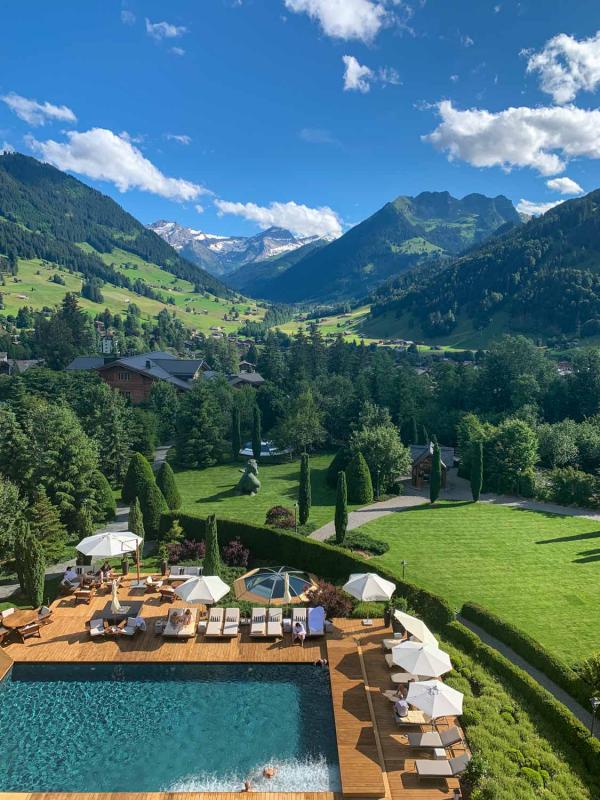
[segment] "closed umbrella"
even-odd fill
[[[396,588],[394,583],[385,579],[374,573],[351,574],[349,579],[343,587],[345,591],[354,597],[364,602],[369,602],[386,601],[390,599]],[[362,621],[364,625],[369,625],[372,623],[368,617]]]
[[[217,602],[229,592],[230,588],[222,579],[217,576],[201,576],[190,578],[175,588],[175,593],[183,600],[191,604],[195,603],[207,605],[212,605]]]
[[[111,608],[112,614],[118,614],[122,611],[122,607],[118,598],[118,586],[117,581],[113,580],[112,583]]]
[[[394,617],[410,635],[420,642],[433,645],[437,647],[438,643],[437,640],[423,621],[400,610],[394,611]]]
[[[84,555],[93,558],[108,558],[120,556],[127,553],[136,551],[137,577],[137,585],[140,585],[139,547],[142,541],[141,537],[129,531],[107,531],[84,538],[75,548]]]
[[[290,588],[289,572],[286,572],[284,576],[284,591],[282,601],[284,605],[288,605],[292,603],[292,599],[291,595]]]
[[[400,667],[405,671],[414,674],[435,678],[453,669],[448,654],[434,646],[408,641],[400,644],[391,650],[392,660],[394,664]]]
[[[440,717],[461,715],[463,710],[463,694],[438,680],[430,680],[410,683],[406,699],[408,703],[420,709],[434,719]]]

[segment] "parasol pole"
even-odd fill
[[[139,585],[141,581],[140,574],[140,557],[139,540],[137,540],[136,543],[136,554],[137,576],[137,584]]]

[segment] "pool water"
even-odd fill
[[[267,664],[68,664],[16,664],[0,684],[0,751],[2,755],[0,791],[137,792],[168,791],[239,791],[245,778],[250,778],[256,791],[338,791],[340,785],[328,673],[311,665]],[[261,777],[265,765],[275,765],[277,774],[271,780]]]

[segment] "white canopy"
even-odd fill
[[[365,602],[382,601],[389,600],[396,589],[395,583],[384,579],[375,573],[364,573],[362,574],[352,574],[347,582],[343,587],[344,590],[355,598]]]
[[[408,641],[400,644],[391,650],[392,660],[394,664],[401,667],[407,672],[414,674],[431,677],[437,677],[451,670],[452,668],[450,659],[447,653],[434,646]]]
[[[97,534],[85,538],[75,547],[79,552],[86,556],[101,558],[117,557],[126,553],[135,551],[142,541],[141,537],[129,531],[117,532],[108,531]]]
[[[437,647],[438,643],[437,640],[423,621],[400,610],[394,611],[394,617],[410,635],[419,641],[426,644],[430,644]]]
[[[406,699],[408,703],[420,709],[434,719],[439,717],[461,715],[463,710],[463,694],[460,692],[437,680],[428,680],[430,681],[414,682],[409,684],[408,694]]]
[[[212,605],[223,597],[230,591],[230,587],[218,576],[203,576],[197,577],[195,576],[190,578],[175,588],[175,593],[186,602]]]

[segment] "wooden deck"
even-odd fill
[[[200,634],[186,641],[167,639],[155,633],[154,622],[165,617],[172,604],[162,603],[154,595],[130,594],[125,587],[120,592],[121,603],[136,599],[144,599],[143,615],[149,630],[130,638],[92,640],[84,624],[107,603],[107,595],[97,595],[89,606],[75,603],[72,598],[61,598],[53,604],[53,623],[42,628],[42,638],[7,645],[0,650],[0,679],[14,662],[210,662],[214,663],[243,662],[311,663],[322,657],[328,657],[342,789],[342,793],[252,793],[253,800],[335,800],[364,798],[394,800],[452,800],[457,781],[418,781],[414,765],[414,754],[394,721],[390,703],[381,693],[392,686],[381,648],[381,639],[391,634],[377,619],[371,628],[364,628],[358,620],[336,620],[333,630],[323,639],[308,640],[304,647],[292,646],[289,633],[280,641],[250,639],[248,627],[242,627],[238,640],[228,641],[207,640]],[[51,793],[0,793],[0,800],[182,800],[234,800],[240,793]],[[455,720],[439,720],[438,727],[454,724]],[[459,755],[462,748],[457,748],[452,755]],[[174,605],[184,607],[185,603],[178,601]]]

